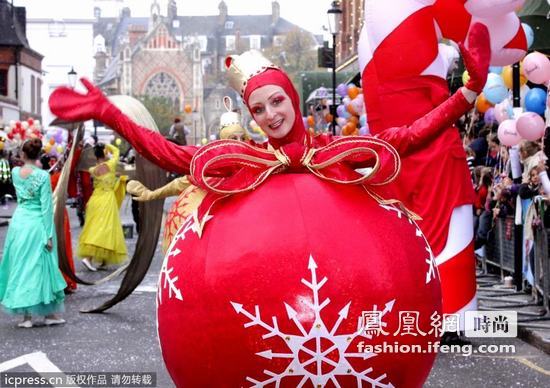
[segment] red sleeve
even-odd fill
[[[171,142],[166,139],[159,133],[140,126],[131,120],[118,109],[114,105],[110,105],[105,115],[105,123],[111,127],[126,139],[134,148],[138,153],[153,163],[165,170],[181,174],[189,174],[190,163],[192,158],[198,147],[194,146],[181,146]]]
[[[409,126],[397,127],[387,129],[379,133],[377,137],[388,142],[398,151],[401,156],[405,156],[420,149],[450,127],[465,113],[471,108],[472,104],[468,102],[461,91],[457,91],[454,95],[424,116],[417,120]],[[394,114],[400,114],[397,110]]]

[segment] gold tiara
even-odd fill
[[[231,87],[235,90],[240,93],[241,97],[244,97],[244,93],[248,80],[254,76],[261,73],[270,68],[279,69],[279,67],[274,64],[262,55],[259,51],[254,50],[250,50],[238,55],[230,55],[225,59],[225,63],[227,71],[227,76]]]

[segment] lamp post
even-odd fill
[[[340,22],[342,14],[342,10],[340,9],[338,1],[332,1],[331,8],[327,11],[329,30],[332,35],[332,58],[333,56],[332,65],[332,103],[331,107],[332,121],[332,134],[336,136],[336,37],[339,31],[340,26]]]
[[[68,79],[69,84],[71,88],[74,88],[76,84],[77,74],[77,73],[74,69],[74,67],[71,67],[71,70],[67,73]]]

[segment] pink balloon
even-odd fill
[[[525,75],[529,81],[535,84],[542,84],[550,80],[550,60],[546,56],[538,52],[534,52],[529,54],[524,58],[523,63],[523,70]]]
[[[499,126],[497,136],[501,143],[506,146],[513,146],[518,144],[522,140],[516,129],[516,121],[511,119],[503,121]]]
[[[490,17],[504,14],[515,11],[517,9],[522,6],[525,1],[526,0],[468,0],[464,4],[467,11],[471,14],[475,16],[484,17]]]
[[[525,112],[517,119],[516,126],[517,133],[523,138],[530,141],[534,141],[538,140],[544,136],[545,130],[545,125],[544,121],[541,116],[536,113],[532,112]]]

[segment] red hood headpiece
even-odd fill
[[[284,138],[278,139],[270,137],[268,139],[270,144],[277,149],[285,145],[292,143],[305,144],[310,145],[310,139],[304,126],[300,109],[300,102],[298,94],[287,74],[269,61],[257,51],[253,50],[249,50],[240,55],[232,55],[227,57],[225,62],[230,85],[239,92],[250,110],[248,104],[248,100],[251,93],[258,88],[267,85],[276,85],[281,87],[290,98],[295,112],[295,120],[292,129]]]

